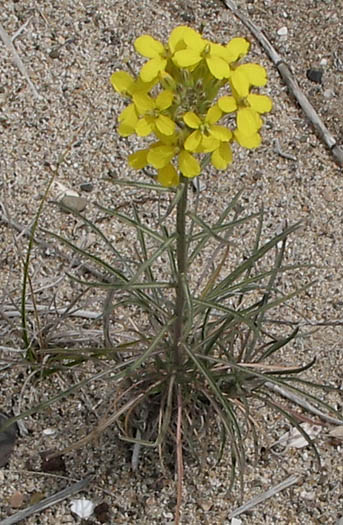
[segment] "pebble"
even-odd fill
[[[69,208],[74,211],[79,212],[83,211],[86,207],[87,203],[87,199],[83,197],[79,197],[71,195],[66,195],[58,202],[63,206],[67,206],[65,207]]]
[[[334,98],[336,95],[335,91],[334,90],[329,88],[330,89],[326,89],[323,94],[326,99]]]
[[[88,182],[83,182],[85,183],[81,183],[80,186],[81,191],[90,193],[94,188],[94,185],[92,183]]]
[[[60,52],[59,48],[55,48],[51,50],[49,54],[50,58],[54,59],[58,59],[60,56]]]
[[[277,32],[277,34],[280,36],[287,36],[288,34],[288,28],[285,26],[281,27]]]
[[[322,82],[323,70],[321,69],[313,69],[311,68],[306,71],[306,75],[309,80],[316,83],[320,83]]]

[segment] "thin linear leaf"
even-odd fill
[[[87,286],[91,288],[102,288],[106,289],[109,288],[117,290],[123,290],[138,289],[136,290],[145,289],[150,289],[175,288],[177,284],[164,281],[157,281],[138,283],[129,283],[125,284],[119,283],[108,283],[96,281],[86,281],[82,279],[78,278],[72,274],[66,272],[66,275],[74,281],[80,284]]]
[[[291,233],[297,230],[301,223],[299,222],[283,231],[282,233],[273,237],[270,241],[266,243],[258,250],[249,257],[242,263],[226,278],[218,285],[215,288],[211,294],[209,294],[209,297],[212,297],[212,293],[218,294],[218,290],[222,290],[228,287],[233,282],[244,272],[260,259],[278,243]]]
[[[170,188],[158,185],[159,184],[152,184],[140,182],[136,182],[131,180],[120,179],[106,178],[104,180],[111,182],[113,184],[121,185],[125,186],[129,186],[150,191],[152,190],[155,191],[167,193],[175,193],[175,189],[174,188]]]
[[[96,202],[96,206],[105,213],[111,216],[116,217],[122,222],[136,229],[140,230],[155,240],[159,242],[163,242],[163,238],[155,231],[148,227],[136,222],[136,221],[128,216],[118,212],[114,209],[110,209],[103,206],[97,203]]]

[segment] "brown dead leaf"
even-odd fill
[[[9,504],[10,504],[12,508],[21,508],[23,505],[24,499],[24,495],[18,491],[17,491],[10,496],[9,500]]]

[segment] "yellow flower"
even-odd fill
[[[179,178],[175,169],[171,162],[174,157],[177,157],[179,169],[183,176],[191,178],[199,175],[201,170],[199,162],[189,152],[179,148],[176,144],[164,144],[161,142],[156,142],[146,149],[140,150],[129,156],[129,165],[135,169],[141,169],[145,167],[149,164],[153,166],[158,172],[158,179],[164,186],[172,186],[178,184]]]
[[[144,64],[140,72],[140,77],[143,82],[150,82],[157,78],[160,72],[165,70],[167,63],[167,59],[166,50],[162,43],[155,39],[149,35],[144,35],[138,38],[137,38],[134,44],[136,51],[145,57],[150,58],[148,62]]]
[[[233,63],[237,61],[241,58],[245,56],[249,50],[251,44],[245,38],[237,37],[230,40],[226,46],[226,49],[229,63]]]
[[[157,172],[157,181],[167,187],[179,185],[181,176],[192,178],[199,175],[201,170],[199,155],[210,154],[212,165],[219,170],[225,170],[232,161],[231,141],[235,140],[244,148],[255,148],[261,144],[260,130],[262,125],[261,115],[271,110],[272,104],[270,97],[251,92],[255,88],[263,86],[267,83],[266,70],[258,64],[250,63],[239,65],[239,60],[246,55],[250,47],[249,41],[240,37],[231,39],[226,45],[212,42],[190,27],[180,25],[171,32],[166,45],[149,35],[143,35],[134,42],[136,51],[148,59],[141,69],[138,79],[121,70],[112,74],[110,81],[114,89],[122,95],[130,97],[132,103],[119,114],[119,134],[126,137],[134,133],[141,137],[153,134],[157,140],[148,147],[129,156],[129,165],[135,169],[141,169],[150,164]],[[232,131],[218,122],[224,114],[234,114],[237,128]],[[226,83],[231,91],[227,96],[218,97],[219,91]]]
[[[208,111],[204,119],[202,120],[193,112],[187,112],[183,117],[184,122],[186,123],[188,127],[195,130],[189,135],[185,141],[184,146],[185,149],[192,152],[211,152],[217,149],[221,142],[227,142],[231,140],[232,134],[230,130],[223,126],[215,125],[222,115],[222,112],[218,106],[213,106]]]
[[[179,175],[174,166],[170,163],[164,167],[158,170],[157,181],[162,185],[166,187],[178,186],[179,182],[179,178],[180,179]]]
[[[134,104],[130,104],[122,111],[118,118],[119,124],[118,131],[120,135],[126,137],[134,133],[139,119],[138,114],[136,108]]]
[[[221,110],[226,113],[237,111],[237,129],[234,133],[235,138],[241,146],[248,148],[254,148],[259,146],[261,142],[261,138],[258,132],[262,125],[262,121],[260,114],[271,111],[272,107],[271,99],[267,96],[249,93],[245,98],[238,100],[233,96],[223,96],[218,101],[218,105]]]
[[[230,144],[226,142],[221,142],[218,148],[212,152],[211,157],[211,162],[215,168],[219,170],[223,170],[227,168],[227,166],[231,163],[233,158],[232,151]]]
[[[174,33],[173,37],[169,43],[169,46],[173,54],[172,59],[175,65],[180,68],[195,68],[203,59],[213,77],[217,79],[229,78],[231,73],[227,60],[229,56],[225,47],[219,44],[215,44],[203,39],[199,33],[192,29],[182,25],[180,30]]]
[[[136,124],[135,129],[138,136],[146,136],[153,132],[156,128],[161,134],[168,136],[173,135],[176,125],[174,121],[168,116],[163,113],[172,105],[174,95],[172,91],[168,90],[164,90],[159,94],[155,100],[145,93],[135,93],[133,96],[133,101],[138,113],[141,117]]]
[[[137,92],[148,92],[153,86],[155,82],[143,82],[141,78],[135,79],[128,73],[124,71],[118,71],[111,74],[110,81],[114,89],[121,94],[126,95],[133,96]]]
[[[258,64],[250,63],[248,64],[243,64],[234,69],[230,78],[230,83],[232,87],[234,96],[241,98],[248,96],[250,88],[253,86],[258,87],[264,86],[267,82],[267,76],[265,68]]]

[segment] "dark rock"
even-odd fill
[[[85,183],[80,184],[80,187],[81,191],[88,192],[88,193],[92,191],[94,188],[93,184],[89,182],[85,182]]]
[[[59,48],[55,48],[51,50],[49,54],[50,58],[54,59],[58,59],[60,56],[60,52]]]
[[[307,78],[311,81],[316,83],[320,83],[322,82],[323,70],[321,69],[308,69],[306,73]]]

